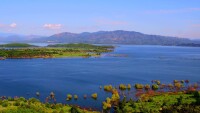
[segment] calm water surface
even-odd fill
[[[117,85],[121,83],[127,84],[129,83],[133,84],[138,83],[150,83],[151,80],[156,79],[160,80],[166,83],[168,83],[175,79],[188,79],[193,82],[200,81],[200,48],[186,47],[149,46],[119,45],[116,49],[112,54],[125,54],[129,57],[112,57],[104,55],[100,58],[66,58],[44,59],[8,59],[0,61],[0,95],[13,96],[23,96],[27,98],[36,97],[35,92],[39,91],[41,95],[40,97],[41,101],[44,101],[51,91],[55,92],[57,101],[69,104],[77,104],[83,106],[89,106],[100,109],[101,107],[101,103],[109,94],[99,89],[99,85],[106,85],[108,84]],[[73,94],[77,94],[80,98],[76,101],[65,102],[67,93]],[[96,92],[98,95],[98,99],[96,100],[89,98],[91,94]],[[82,99],[84,94],[87,94],[88,96],[87,100]]]

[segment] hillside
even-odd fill
[[[186,43],[191,43],[192,41],[188,39],[184,38],[171,37],[167,36],[151,35],[149,35],[133,31],[128,31],[119,30],[115,31],[104,31],[94,32],[92,33],[86,32],[78,34],[74,33],[69,33],[67,32],[56,34],[48,37],[36,39],[31,40],[34,42],[52,42],[71,43],[86,43],[105,44],[128,44],[147,45],[176,45]]]
[[[35,39],[44,37],[45,36],[33,35],[23,35],[19,34],[5,33],[0,33],[0,42],[5,42],[9,43],[18,42],[25,42]]]

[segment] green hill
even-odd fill
[[[37,46],[24,43],[10,43],[8,44],[4,44],[0,45],[0,47],[37,47]]]

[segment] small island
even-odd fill
[[[101,55],[101,53],[114,51],[112,50],[115,48],[112,46],[102,46],[87,44],[81,44],[83,43],[77,44],[61,44],[49,45],[45,47],[40,47],[28,44],[20,43],[10,43],[12,44],[8,44],[0,45],[0,58],[1,60],[9,58],[11,59],[18,58],[50,58],[69,57],[93,57],[91,56],[97,57]]]

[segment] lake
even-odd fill
[[[101,105],[103,100],[108,96],[110,96],[110,94],[103,91],[103,89],[99,89],[99,85],[118,85],[121,83],[127,84],[129,83],[133,85],[136,83],[150,84],[152,80],[160,80],[161,82],[168,83],[175,79],[182,80],[188,79],[192,82],[199,82],[200,78],[200,48],[188,47],[160,46],[145,46],[123,45],[118,45],[114,52],[102,55],[102,57],[98,58],[65,58],[43,59],[8,59],[0,61],[0,96],[23,96],[27,98],[36,97],[35,93],[39,91],[41,96],[38,98],[42,101],[45,101],[45,97],[49,96],[50,92],[52,91],[55,93],[57,101],[68,104],[77,104],[84,107],[89,106],[94,108],[101,109]],[[68,93],[72,94],[76,94],[80,97],[76,102],[75,100],[69,101],[65,101]],[[98,99],[96,100],[91,99],[90,96],[93,93],[98,93]],[[126,57],[118,57],[107,54],[118,54],[128,56]],[[88,98],[83,100],[83,94],[87,94]]]

